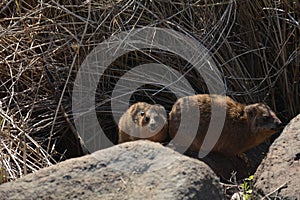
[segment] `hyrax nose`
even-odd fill
[[[156,125],[157,122],[153,119],[150,119],[149,124],[151,127],[157,126]]]
[[[150,120],[150,121],[149,125],[148,125],[151,130],[155,130],[157,127],[157,125],[154,120]]]
[[[280,128],[284,126],[284,124],[277,118],[276,120],[275,118],[275,122],[274,120],[276,127]]]

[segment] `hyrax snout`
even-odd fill
[[[157,104],[153,105],[143,102],[139,102],[132,105],[120,118],[118,126],[119,130],[118,137],[119,137],[118,142],[119,143],[141,139],[145,139],[156,142],[164,142],[168,135],[168,124],[165,107]]]
[[[185,145],[187,140],[191,141],[187,148],[190,151],[195,152],[199,152],[209,127],[211,116],[212,101],[217,111],[222,108],[226,110],[224,125],[221,131],[221,133],[216,143],[213,147],[211,151],[218,152],[228,155],[236,155],[241,154],[251,148],[256,146],[278,131],[282,128],[282,123],[271,109],[266,104],[259,103],[248,105],[241,104],[228,97],[218,95],[198,94],[200,95],[189,96],[178,99],[176,103],[173,106],[169,116],[169,134],[172,140],[175,137],[179,128],[182,116],[193,116],[191,113],[200,111],[200,119],[196,120],[198,126],[196,133],[192,134],[190,130],[191,124],[182,125],[179,133],[180,137],[176,139],[177,145],[180,145],[181,140]],[[195,122],[192,118],[187,121]],[[219,134],[213,133],[215,135]]]

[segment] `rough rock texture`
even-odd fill
[[[263,161],[255,174],[256,180],[255,185],[255,189],[264,196],[267,195],[270,197],[280,197],[280,199],[300,199],[300,115],[299,115],[291,121],[285,128],[282,133],[275,141],[271,146],[268,153],[266,158]]]
[[[96,152],[90,155],[79,158],[68,160],[26,176],[14,182],[7,183],[0,185],[0,199],[123,199],[218,199],[222,199],[221,190],[218,179],[209,167],[204,163],[182,155],[170,149],[153,142],[145,141],[138,141],[134,142],[129,142]]]

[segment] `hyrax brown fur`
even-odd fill
[[[200,113],[200,117],[198,129],[195,137],[191,139],[191,143],[187,150],[194,152],[199,152],[201,146],[208,129],[211,117],[211,101],[217,112],[219,109],[226,108],[226,116],[223,129],[222,128],[221,135],[211,151],[222,153],[226,155],[240,155],[247,150],[260,144],[273,134],[277,132],[282,126],[282,124],[273,111],[267,105],[260,103],[245,105],[239,103],[228,97],[218,95],[198,94],[200,95],[189,96],[178,99],[174,105],[169,115],[169,134],[172,139],[174,138],[179,128],[182,115],[190,117],[187,121],[194,122],[189,113],[194,112],[199,109]],[[176,140],[178,142],[186,140],[191,134],[188,127],[193,124],[185,124],[182,133],[179,134],[184,136]]]
[[[118,138],[119,136],[118,143],[121,143],[141,139],[145,139],[156,142],[164,142],[168,135],[168,122],[165,109],[163,106],[157,104],[153,105],[143,102],[139,102],[132,105],[121,117],[118,125],[119,131]]]

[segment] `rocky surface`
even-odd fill
[[[222,199],[221,190],[218,179],[209,167],[202,162],[182,155],[170,149],[153,142],[145,141],[127,142],[126,143],[96,152],[90,155],[65,161],[58,164],[41,170],[33,174],[28,175],[14,182],[7,183],[0,185],[0,199],[123,199],[212,199]]]
[[[292,199],[290,200],[300,199],[300,115],[298,115],[286,126],[282,133],[275,141],[271,146],[267,155],[257,170],[255,174],[256,181],[255,182],[255,189],[263,196],[273,197],[273,198],[277,197],[277,199]]]

